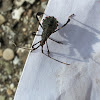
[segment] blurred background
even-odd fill
[[[30,48],[32,43],[34,39],[34,36],[32,36],[31,32],[36,32],[38,28],[38,23],[35,17],[36,13],[39,12],[44,12],[45,9],[48,2],[48,0],[0,0],[0,100],[13,100],[20,77],[21,76],[24,65],[29,51],[15,46],[12,44],[14,43],[18,46],[29,48]]]

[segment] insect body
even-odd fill
[[[40,43],[41,46],[46,43],[44,42],[47,41],[47,40],[51,34],[55,31],[58,25],[58,24],[57,20],[53,17],[46,17],[43,22],[42,24],[43,26],[42,39]]]
[[[69,17],[67,21],[64,25],[57,29],[58,23],[58,22],[55,17],[51,16],[47,17],[44,19],[43,18],[43,22],[41,25],[40,21],[39,24],[43,30],[42,35],[40,35],[34,34],[34,31],[33,34],[34,35],[41,36],[41,40],[38,42],[32,45],[32,50],[31,51],[35,50],[41,46],[42,48],[42,53],[49,57],[49,58],[53,58],[52,59],[64,64],[69,65],[69,64],[63,62],[51,57],[49,54],[50,54],[47,42],[47,39],[51,39],[51,40],[60,44],[64,44],[62,42],[54,40],[55,39],[50,38],[50,35],[59,30],[65,26],[70,22],[70,18],[75,14],[73,14],[70,16]],[[46,42],[48,53],[48,55],[46,55],[43,51],[43,46]],[[43,14],[45,13],[39,12],[38,12],[36,16],[36,19],[39,21],[38,16],[42,15]],[[33,47],[38,44],[39,43],[41,44],[35,48]]]

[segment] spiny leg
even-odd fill
[[[62,42],[55,40],[49,37],[49,39],[57,43],[62,44],[64,44]]]
[[[47,41],[46,40],[47,51],[48,49],[47,53],[48,51],[48,57],[50,53]]]
[[[71,18],[75,15],[73,14],[71,15],[70,15],[66,23],[62,26],[53,32],[53,33],[56,32],[61,29],[69,23]]]

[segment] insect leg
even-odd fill
[[[46,40],[46,44],[48,52],[48,57],[50,53],[47,41]]]
[[[42,54],[43,52],[43,45],[42,47]]]
[[[40,16],[44,14],[45,13],[39,12],[36,14],[36,18],[39,23],[39,24],[43,30],[43,27],[40,22],[38,16]]]
[[[47,41],[46,42],[48,51],[48,55],[43,52],[43,45],[42,48],[42,53],[48,57],[58,62],[68,65],[71,65],[69,64],[68,64],[64,62],[63,62],[51,57],[49,54],[50,54],[48,46]]]
[[[43,54],[52,59],[63,64],[70,65],[70,64],[63,62],[51,57],[52,56],[49,56],[44,53]]]
[[[35,48],[32,48],[31,52],[35,50],[40,47],[40,45]]]
[[[56,32],[61,29],[69,23],[71,18],[75,15],[73,14],[71,15],[70,15],[66,23],[62,26],[53,32]]]
[[[32,47],[33,49],[35,45],[39,43],[40,43],[40,41],[32,45]]]
[[[62,42],[55,40],[49,37],[49,39],[57,43],[62,44],[64,44]]]

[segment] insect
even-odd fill
[[[43,18],[43,23],[41,24],[38,17],[44,14],[45,13],[39,12],[36,14],[36,18],[39,23],[39,24],[43,30],[42,34],[41,35],[37,34],[35,33],[37,32],[33,32],[32,34],[37,36],[41,36],[41,40],[38,42],[32,45],[32,49],[31,52],[35,50],[41,46],[42,48],[42,53],[49,57],[50,58],[61,63],[68,65],[71,65],[69,64],[68,64],[64,62],[63,62],[51,57],[50,54],[49,47],[48,46],[47,39],[49,39],[57,43],[62,44],[64,44],[62,42],[58,41],[55,40],[50,37],[50,35],[56,32],[61,29],[69,23],[72,16],[73,18],[74,14],[70,15],[66,23],[59,28],[57,30],[58,22],[54,16],[50,16],[45,18],[44,20]],[[43,47],[45,44],[46,43],[48,55],[43,52]],[[33,47],[38,44],[39,44],[37,47]]]

